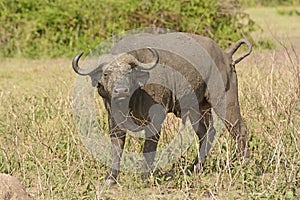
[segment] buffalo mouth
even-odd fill
[[[116,102],[119,102],[129,100],[130,95],[124,94],[122,95],[113,96],[113,100]]]
[[[126,116],[128,115],[124,113],[128,113],[128,108],[130,100],[130,97],[128,96],[116,96],[112,98],[112,106],[114,106],[114,110],[115,109],[119,111],[121,111],[122,114],[123,112],[122,116]]]
[[[123,96],[121,97],[115,97],[114,100],[117,101],[123,101],[129,98],[127,96]]]

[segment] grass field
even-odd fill
[[[300,199],[300,62],[299,55],[300,51],[299,38],[300,27],[299,16],[280,16],[275,8],[256,8],[247,10],[265,31],[263,34],[254,33],[254,39],[258,40],[262,37],[272,40],[279,40],[284,46],[277,43],[276,49],[265,51],[256,48],[251,56],[236,67],[238,75],[240,87],[239,91],[242,114],[248,126],[250,136],[249,141],[251,152],[251,160],[246,164],[234,158],[235,144],[225,130],[219,129],[219,135],[207,159],[206,167],[200,175],[188,177],[183,174],[183,169],[192,162],[195,151],[192,147],[175,163],[169,168],[160,170],[157,175],[149,179],[147,184],[142,181],[139,174],[129,173],[121,173],[119,184],[110,188],[102,188],[102,182],[108,168],[92,156],[82,143],[73,121],[72,102],[73,89],[76,76],[71,67],[70,60],[65,59],[32,61],[34,60],[5,59],[0,61],[0,172],[12,174],[18,178],[34,198],[39,199],[261,199]],[[162,142],[168,141],[163,138]],[[294,46],[289,45],[290,41]]]
[[[258,25],[257,30],[253,35],[256,41],[267,41],[271,42],[270,46],[281,46],[277,44],[280,42],[287,42],[291,43],[298,48],[300,48],[300,34],[299,21],[299,17],[296,13],[300,12],[300,7],[270,7],[268,8],[250,8],[246,10],[246,13],[250,14],[251,17],[256,23]]]

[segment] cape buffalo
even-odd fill
[[[222,51],[220,47],[212,40],[206,37],[193,34],[176,32],[163,34],[151,34],[145,33],[128,36],[116,43],[109,54],[99,64],[96,68],[84,69],[79,67],[78,62],[83,53],[79,53],[73,60],[72,65],[76,73],[83,76],[90,76],[93,86],[98,88],[99,95],[103,98],[106,109],[108,113],[111,142],[111,167],[105,179],[106,184],[115,184],[119,171],[121,158],[127,130],[135,131],[141,129],[145,130],[145,140],[143,151],[146,160],[145,167],[150,170],[153,168],[153,163],[162,125],[167,113],[172,112],[185,123],[188,117],[198,137],[201,148],[190,170],[197,170],[204,162],[215,132],[212,121],[211,110],[213,109],[223,121],[228,131],[237,142],[238,150],[238,156],[249,157],[247,128],[241,117],[238,96],[238,83],[235,65],[251,53],[253,46],[245,39],[239,40],[226,51]],[[247,44],[248,52],[234,61],[232,56],[242,44]],[[203,148],[204,141],[206,141],[205,148]]]

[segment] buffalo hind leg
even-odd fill
[[[250,157],[250,154],[248,144],[248,135],[247,128],[243,120],[241,115],[238,97],[238,87],[237,78],[236,74],[233,74],[230,80],[231,84],[229,90],[225,93],[226,98],[225,109],[226,113],[220,113],[220,111],[216,111],[216,112],[222,119],[227,129],[230,133],[232,137],[237,143],[237,147],[238,151],[237,153],[237,157],[241,157],[248,158]]]
[[[250,154],[248,144],[248,133],[247,128],[242,118],[240,113],[240,109],[238,105],[234,106],[228,106],[226,110],[226,118],[224,121],[225,125],[227,129],[230,133],[232,137],[237,143],[237,147],[238,151],[237,153],[237,157],[242,157],[246,158],[246,159],[250,157]]]
[[[200,119],[198,118],[199,123],[195,123],[199,126],[198,127],[194,127],[194,131],[196,128],[196,133],[198,137],[199,141],[199,151],[196,156],[193,163],[189,169],[189,173],[194,172],[194,173],[198,173],[202,170],[205,163],[206,157],[208,154],[211,148],[216,132],[214,127],[213,126],[213,119],[211,113],[211,109],[209,108],[209,104],[206,105],[208,106],[206,106],[200,110],[202,114],[200,115]]]

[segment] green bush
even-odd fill
[[[248,15],[240,11],[240,4],[238,0],[214,0],[210,1],[198,0],[190,0],[192,1],[180,0],[176,1],[170,0],[162,0],[158,1],[146,0],[126,0],[122,1],[118,0],[88,0],[84,1],[72,0],[61,1],[59,0],[43,0],[39,1],[27,0],[0,0],[0,43],[2,48],[0,50],[0,56],[5,57],[13,57],[17,56],[33,58],[42,57],[67,57],[72,56],[80,50],[88,51],[94,48],[98,44],[106,38],[123,31],[143,27],[156,26],[164,28],[168,28],[179,31],[184,31],[196,33],[208,36],[217,41],[222,46],[227,46],[231,41],[235,41],[243,36],[249,37],[249,33],[253,31],[254,23],[250,20]]]

